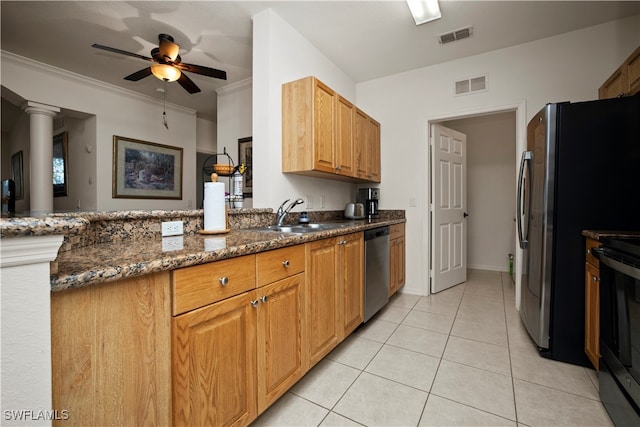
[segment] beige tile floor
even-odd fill
[[[399,294],[375,317],[349,337],[253,423],[257,426],[612,426],[611,421],[598,398],[597,375],[594,370],[541,358],[522,325],[514,305],[514,285],[506,273],[470,270],[467,282],[445,291],[426,297]]]

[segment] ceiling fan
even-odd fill
[[[152,74],[159,79],[165,81],[177,81],[187,91],[191,94],[201,92],[200,88],[182,71],[186,71],[210,77],[226,80],[226,72],[221,70],[198,65],[183,63],[179,54],[179,45],[175,43],[173,37],[167,34],[159,34],[159,46],[151,50],[151,57],[149,57],[111,47],[93,43],[92,47],[112,52],[142,59],[153,63],[151,66],[128,75],[124,79],[132,81],[138,81]]]

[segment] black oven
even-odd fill
[[[640,426],[640,238],[602,238],[602,247],[595,251],[600,263],[600,334],[599,391],[601,400],[616,426]]]

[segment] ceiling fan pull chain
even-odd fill
[[[168,130],[168,124],[166,116],[166,96],[167,92],[166,81],[164,83],[164,91],[163,110],[163,123],[164,127]]]

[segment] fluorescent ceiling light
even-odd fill
[[[406,0],[406,1],[415,21],[416,25],[420,25],[441,18],[441,14],[437,0]]]

